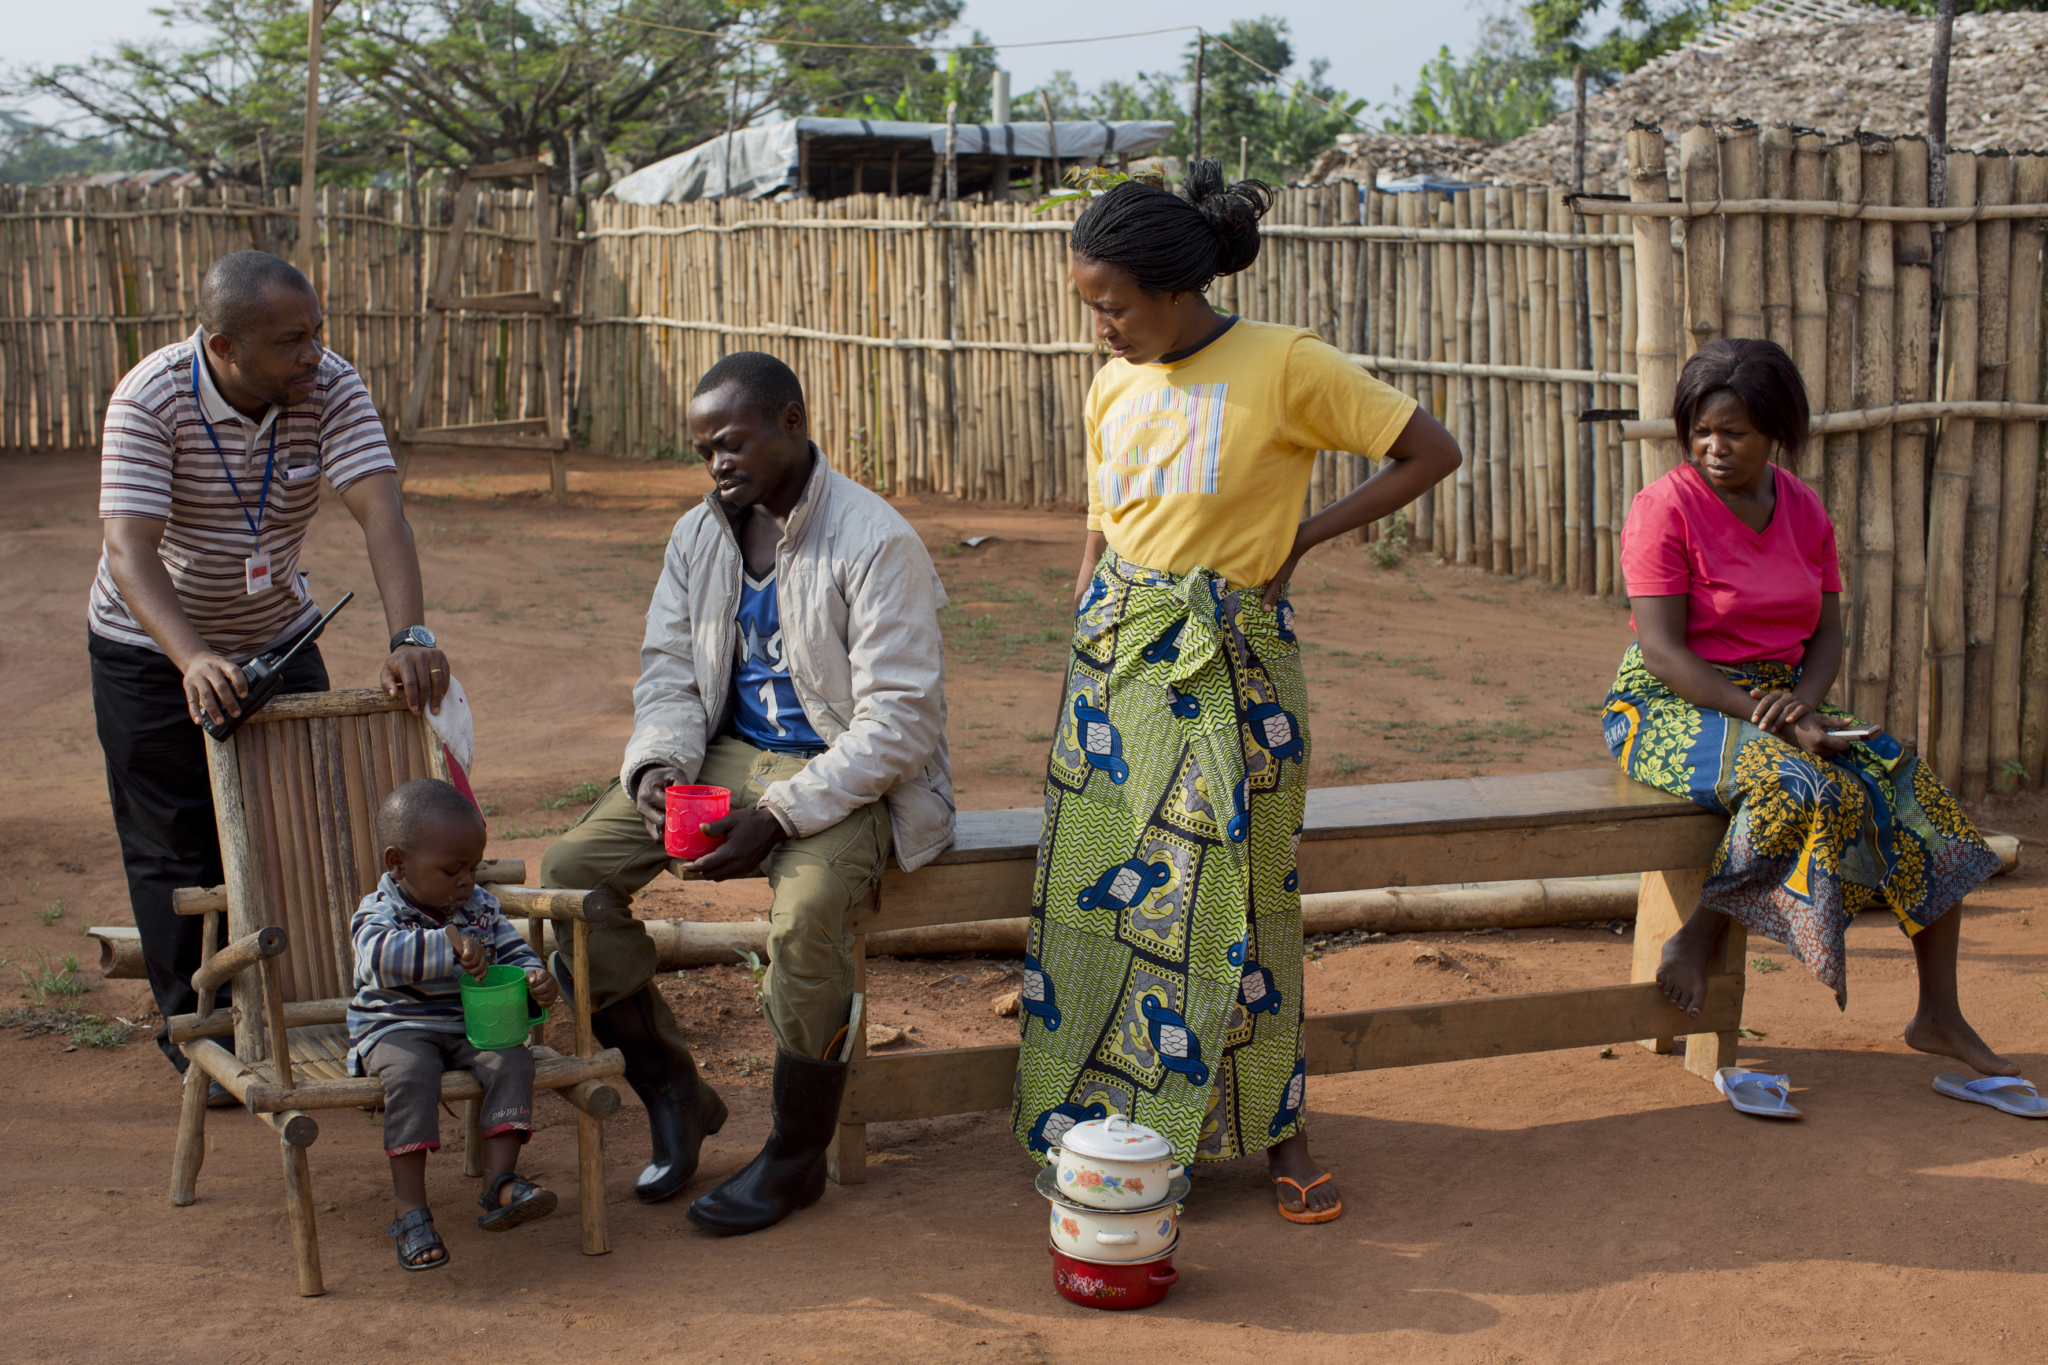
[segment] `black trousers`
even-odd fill
[[[134,922],[138,929],[152,993],[163,1019],[198,1008],[191,978],[201,963],[202,917],[176,915],[171,897],[178,888],[220,885],[224,875],[202,730],[188,718],[180,671],[161,653],[88,634],[92,687],[98,737],[105,756],[110,802],[123,856]],[[327,691],[329,677],[316,646],[308,645],[286,666],[283,692]],[[181,1073],[188,1061],[169,1040],[167,1024],[158,1030],[157,1043]]]

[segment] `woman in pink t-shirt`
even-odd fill
[[[1933,771],[1882,731],[1858,740],[1835,733],[1861,724],[1824,701],[1844,658],[1836,536],[1819,496],[1773,459],[1795,455],[1807,436],[1808,412],[1802,380],[1786,352],[1767,340],[1725,339],[1705,344],[1684,367],[1672,411],[1690,460],[1641,491],[1624,527],[1622,563],[1639,643],[1629,646],[1604,709],[1604,737],[1631,777],[1731,817],[1696,911],[1667,945],[1657,979],[1674,1003],[1696,1016],[1707,993],[1706,968],[1730,918],[1785,945],[1846,1004],[1845,929],[1856,911],[1882,902],[1895,913],[1913,945],[1920,978],[1919,1008],[1904,1037],[1915,1049],[1952,1056],[1989,1075],[2012,1075],[2018,1068],[1990,1050],[1965,1019],[1957,1002],[1958,902],[1999,864]]]

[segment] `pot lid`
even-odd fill
[[[1084,1158],[1115,1161],[1144,1161],[1167,1160],[1171,1158],[1171,1145],[1163,1135],[1120,1114],[1113,1114],[1103,1119],[1083,1121],[1072,1125],[1060,1139],[1061,1148]]]

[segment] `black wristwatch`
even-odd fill
[[[402,646],[411,645],[432,649],[437,646],[437,637],[423,625],[412,625],[394,635],[390,641],[389,652],[394,652]]]

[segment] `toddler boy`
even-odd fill
[[[426,1155],[440,1146],[438,1123],[442,1073],[450,1069],[469,1070],[484,1089],[481,1129],[486,1183],[478,1225],[486,1230],[506,1230],[552,1212],[558,1197],[514,1172],[516,1155],[532,1128],[534,1061],[526,1045],[479,1051],[466,1036],[457,969],[479,979],[492,964],[523,967],[533,1000],[544,1007],[560,998],[556,982],[474,875],[486,847],[487,829],[475,806],[449,783],[423,778],[398,786],[380,806],[374,828],[385,871],[377,890],[364,898],[351,922],[355,992],[348,1010],[350,1074],[379,1076],[385,1089],[384,1143],[394,1179],[397,1219],[389,1228],[402,1269],[421,1272],[447,1264],[448,1250],[434,1229],[425,1189]]]

